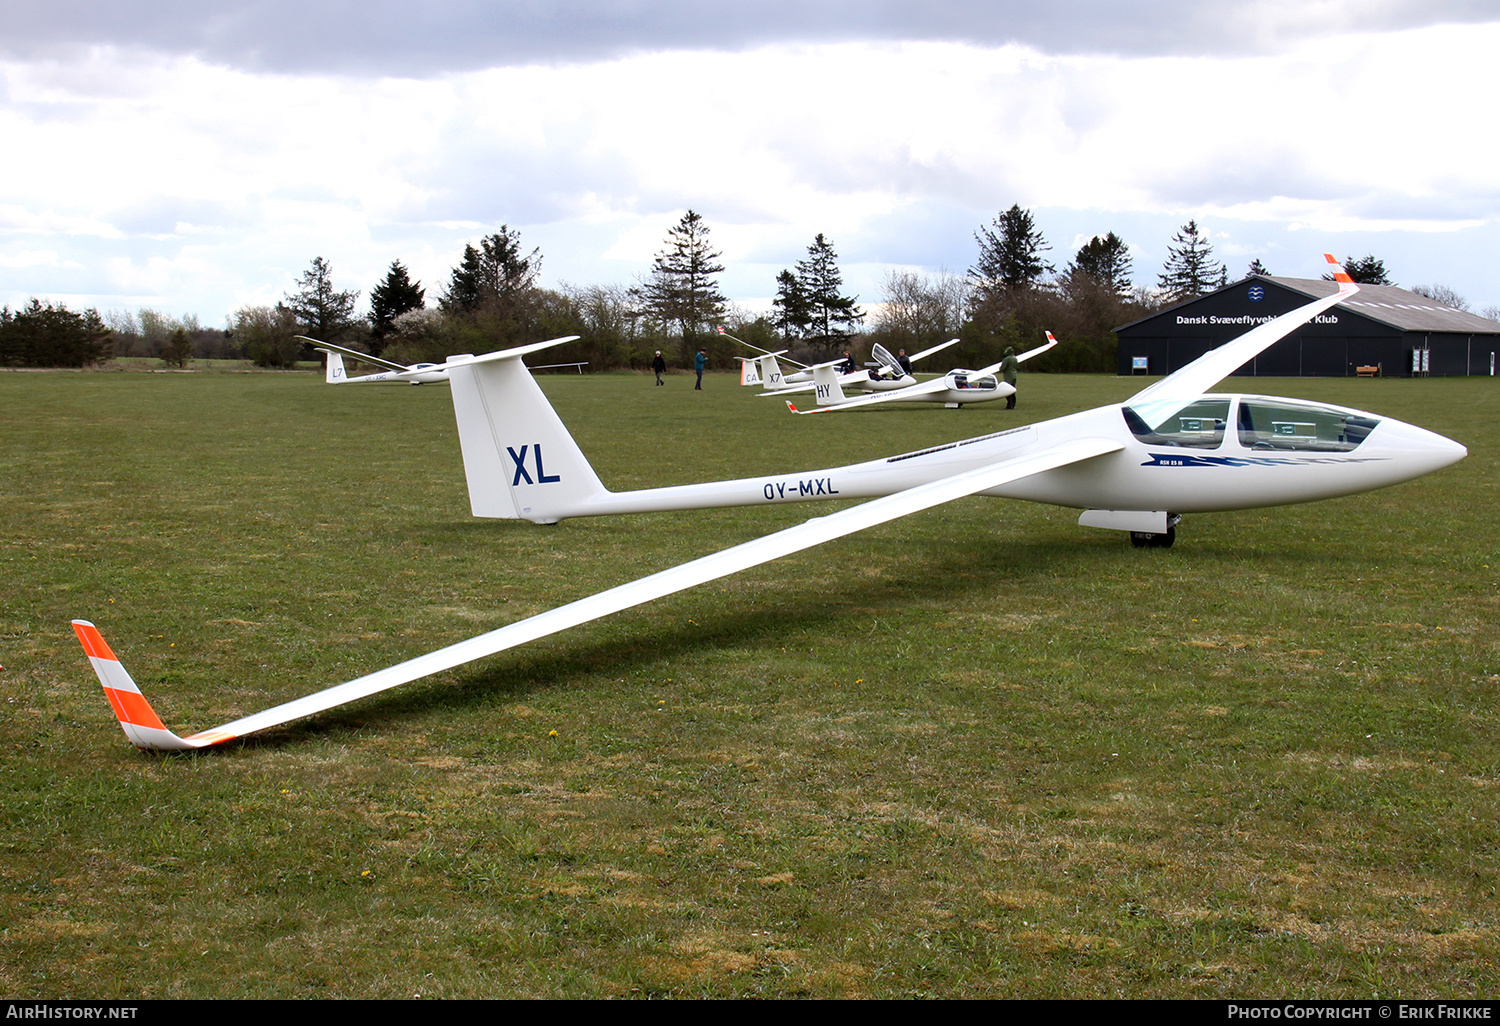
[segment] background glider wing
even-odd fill
[[[554,609],[356,679],[188,737],[178,737],[162,723],[92,623],[74,620],[74,626],[128,738],[138,747],[150,750],[182,750],[206,747],[296,719],[302,718],[599,618],[900,517],[1039,473],[1120,450],[1123,444],[1107,438],[1080,438],[873,500],[695,560]]]
[[[962,340],[958,338],[954,338],[912,355],[909,358],[910,361],[915,362],[937,353],[957,344]]]
[[[1208,352],[1126,400],[1129,405],[1150,397],[1180,398],[1192,397],[1203,393],[1297,328],[1359,291],[1358,287],[1331,254],[1325,254],[1325,260],[1334,267],[1334,277],[1340,287],[1336,293],[1283,314]]]
[[[339,353],[345,357],[362,361],[395,371],[406,371],[411,369],[408,365],[397,363],[366,353],[313,339],[307,336],[298,335],[294,338],[307,342],[316,348]]]

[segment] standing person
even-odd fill
[[[1002,381],[1013,386],[1017,385],[1019,362],[1014,353],[1013,347],[1006,348],[1001,368]],[[1006,409],[1014,409],[1016,405],[1016,393],[1012,392],[1007,398]]]
[[[901,348],[898,353],[897,362],[904,374],[910,376],[912,373],[911,361],[908,357],[904,348]]]
[[[706,367],[707,359],[704,350],[700,348],[697,352],[695,358],[695,369],[697,377],[695,386],[695,390],[702,390],[702,377]]]
[[[666,363],[660,350],[656,350],[654,358],[652,362],[652,367],[655,373],[656,379],[656,386],[664,385],[663,376],[666,370]]]

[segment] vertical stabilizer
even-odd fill
[[[784,376],[775,354],[767,354],[756,359],[759,365],[763,387],[768,390],[778,390],[786,387]]]
[[[847,399],[839,383],[834,363],[816,365],[813,369],[814,382],[816,387],[816,397],[818,405],[823,406],[844,403]]]
[[[473,515],[479,517],[527,519],[542,524],[581,514],[586,503],[606,490],[522,361],[518,351],[477,358],[451,357],[447,365]]]
[[[345,383],[348,379],[342,356],[337,353],[327,350],[323,350],[326,356],[326,363],[325,382],[331,384]]]

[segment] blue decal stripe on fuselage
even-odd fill
[[[1175,453],[1169,454],[1149,453],[1150,460],[1140,465],[1144,467],[1225,467],[1318,465],[1383,461],[1389,457],[1367,457],[1336,455],[1316,455],[1273,457],[1256,457],[1206,456]]]

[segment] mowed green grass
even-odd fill
[[[1122,534],[1078,528],[1075,511],[973,497],[204,754],[143,755],[123,738],[67,622],[94,619],[171,727],[206,728],[831,509],[829,505],[659,514],[537,525],[470,518],[447,386],[328,388],[313,374],[47,374],[0,374],[0,845],[0,988],[13,997],[1250,996],[1494,996],[1497,986],[1500,634],[1495,512],[1500,386],[1495,380],[1258,380],[1246,387],[1366,408],[1444,432],[1472,450],[1458,466],[1398,488],[1314,505],[1187,518],[1171,551],[1132,549]],[[625,488],[829,466],[969,436],[1124,398],[1141,383],[1096,376],[1024,376],[1019,408],[898,409],[802,419],[716,375],[696,394],[688,376],[545,377],[542,384],[609,486]]]

